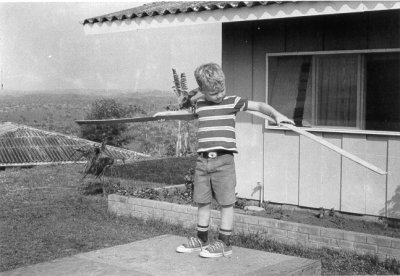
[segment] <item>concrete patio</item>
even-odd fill
[[[74,256],[37,264],[1,273],[6,276],[15,275],[192,275],[311,275],[320,274],[321,268],[320,261],[301,258],[237,247],[233,247],[233,256],[210,259],[200,258],[198,253],[180,254],[175,252],[176,246],[186,241],[186,238],[172,235],[163,235],[152,238],[122,245],[79,254]]]

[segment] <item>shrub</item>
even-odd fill
[[[132,106],[126,107],[112,99],[106,99],[102,98],[104,99],[97,100],[92,104],[90,112],[86,115],[86,119],[90,120],[103,119],[114,119],[128,117],[132,116],[138,113],[145,114],[145,111],[141,108],[136,106],[134,107]],[[81,128],[81,137],[90,140],[97,142],[102,142],[106,138],[108,138],[107,144],[114,146],[120,146],[127,142],[127,137],[123,134],[127,129],[127,124],[114,124],[112,125],[83,125]]]

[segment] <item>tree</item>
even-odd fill
[[[123,133],[126,129],[126,124],[115,124],[111,125],[85,125],[81,127],[81,137],[90,140],[97,142],[102,142],[107,138],[107,144],[114,146],[121,146],[125,141],[126,143]],[[86,115],[87,119],[91,120],[100,119],[112,119],[128,117],[130,114],[129,109],[124,107],[122,104],[118,103],[113,99],[105,99],[103,98],[92,103],[90,112]]]

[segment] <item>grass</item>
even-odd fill
[[[255,234],[248,235],[238,235],[234,237],[234,245],[248,248],[288,255],[311,259],[316,259],[321,261],[323,275],[350,275],[359,274],[363,275],[368,274],[400,274],[400,262],[393,259],[380,263],[377,257],[369,255],[361,255],[345,251],[338,251],[326,248],[320,249],[312,249],[297,245],[287,245],[271,240],[266,239]]]
[[[18,267],[54,259],[96,249],[130,242],[137,240],[159,235],[160,231],[150,230],[146,222],[114,217],[107,212],[107,203],[105,198],[100,196],[82,196],[82,187],[93,180],[89,179],[85,182],[80,182],[82,165],[73,165],[71,166],[57,166],[39,167],[31,169],[7,170],[0,173],[0,270],[4,271]],[[154,183],[148,183],[140,181],[130,181],[130,184],[140,187],[154,186]],[[120,180],[125,186],[127,181]]]
[[[27,265],[51,260],[93,250],[127,243],[164,234],[171,234],[185,236],[193,234],[193,229],[186,229],[181,226],[169,224],[162,221],[131,218],[116,217],[108,213],[106,199],[100,195],[94,196],[83,196],[82,187],[93,181],[93,178],[80,182],[82,165],[70,165],[68,166],[54,166],[38,167],[30,169],[14,169],[0,172],[0,271],[5,271]],[[321,260],[323,274],[393,274],[400,273],[398,262],[379,263],[377,258],[324,249],[313,250],[300,246],[290,246],[263,239],[256,235],[234,235],[234,245],[302,257]],[[151,182],[117,179],[112,181],[117,182],[124,186],[133,185],[141,188],[164,185]]]
[[[122,165],[116,166],[105,175],[128,179],[132,179],[153,182],[171,184],[181,184],[185,182],[185,175],[189,169],[195,167],[196,156],[192,156],[188,157],[174,157],[152,160],[146,160],[128,164],[124,166]]]

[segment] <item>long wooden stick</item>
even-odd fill
[[[195,115],[190,113],[185,113],[187,114],[176,114],[157,116],[156,117],[152,116],[144,117],[128,118],[110,119],[88,120],[76,120],[75,122],[80,125],[85,124],[110,124],[125,123],[146,122],[152,121],[171,120],[191,120],[195,119]]]
[[[78,124],[108,124],[125,123],[146,122],[150,121],[171,120],[192,120],[196,118],[194,114],[188,113],[182,113],[171,111],[173,112],[164,112],[167,114],[157,116],[130,118],[113,119],[95,120],[80,120],[74,121]],[[330,149],[355,162],[379,174],[383,175],[387,174],[387,172],[350,153],[330,143],[324,139],[314,135],[300,128],[294,126],[290,124],[280,123],[285,127],[318,143]],[[266,119],[271,122],[276,123],[274,119],[262,113],[254,111],[246,111],[246,112],[261,118]]]
[[[330,149],[351,160],[377,173],[386,176],[387,172],[377,167],[358,157],[340,148],[335,145],[330,143],[324,139],[314,135],[304,130],[290,124],[286,123],[280,123],[285,127],[295,132],[315,141],[316,142]],[[246,111],[249,113],[256,116],[261,118],[266,119],[271,122],[276,123],[274,119],[262,113],[254,111]]]

